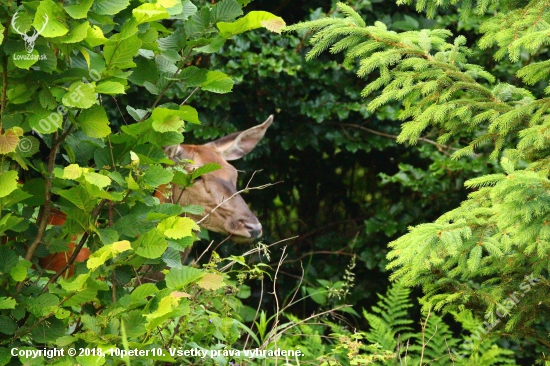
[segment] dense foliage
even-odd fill
[[[215,93],[230,93],[234,82],[221,71],[192,67],[191,59],[217,50],[233,35],[264,26],[275,32],[284,24],[282,19],[266,12],[242,12],[242,1],[228,0],[199,8],[188,0],[131,4],[127,1],[67,1],[63,3],[46,0],[38,2],[2,2],[0,9],[0,29],[2,81],[0,133],[0,313],[0,364],[43,363],[102,365],[106,362],[129,364],[131,358],[107,350],[150,350],[145,356],[132,357],[131,364],[163,362],[194,363],[196,356],[183,359],[171,351],[184,348],[204,349],[230,348],[240,337],[239,329],[246,326],[235,316],[240,304],[235,286],[251,272],[262,273],[254,267],[246,267],[239,277],[221,273],[216,265],[222,260],[214,255],[204,267],[183,265],[179,254],[194,243],[198,226],[184,214],[199,214],[203,208],[162,203],[152,194],[160,185],[173,184],[188,186],[217,167],[208,164],[193,171],[166,158],[162,147],[183,142],[182,132],[188,123],[200,123],[196,109],[184,103],[159,103],[169,86],[176,83],[190,92],[195,88]],[[135,88],[149,95],[146,109],[128,103],[119,113],[119,124],[104,104]],[[25,351],[43,347],[74,348],[78,351],[53,360],[45,354],[34,357]],[[145,270],[164,271],[162,281],[149,283]],[[61,261],[51,272],[48,261]],[[227,356],[218,355],[217,362],[227,363]]]
[[[471,310],[477,317],[487,319],[492,333],[516,339],[538,343],[543,351],[548,348],[548,306],[546,298],[549,272],[546,198],[548,181],[547,128],[548,88],[541,90],[540,84],[547,85],[548,53],[545,29],[550,13],[544,1],[499,4],[481,1],[475,9],[478,14],[484,14],[490,4],[497,15],[482,22],[480,29],[483,35],[476,44],[483,49],[496,47],[494,57],[498,62],[505,57],[519,65],[515,74],[521,83],[511,84],[501,80],[478,64],[466,45],[466,37],[459,36],[448,42],[452,32],[444,29],[429,29],[400,32],[389,30],[385,24],[379,21],[370,26],[349,6],[339,3],[343,16],[321,19],[292,26],[288,30],[304,29],[311,32],[314,46],[308,54],[310,59],[327,49],[334,53],[345,52],[344,66],[358,66],[357,73],[361,78],[372,75],[362,92],[363,97],[375,96],[368,101],[367,109],[374,111],[393,100],[400,103],[399,119],[405,121],[397,141],[417,142],[422,134],[430,127],[439,134],[438,143],[447,144],[457,138],[467,138],[466,144],[453,153],[455,160],[474,153],[478,147],[492,146],[491,159],[499,159],[503,171],[469,180],[466,185],[475,190],[460,207],[445,214],[432,224],[425,224],[412,228],[410,233],[391,243],[389,268],[396,269],[392,277],[401,279],[406,286],[422,285],[424,307],[437,310],[454,311]],[[422,10],[427,6],[432,17],[438,2],[417,2],[417,9]],[[465,1],[464,19],[470,15],[470,3]]]
[[[151,1],[89,0],[56,2],[46,0],[24,2],[0,1],[0,64],[1,70],[0,157],[0,364],[231,364],[352,365],[368,363],[465,365],[528,364],[548,354],[547,290],[548,266],[546,220],[547,29],[549,11],[544,1],[405,1],[356,0],[336,6],[336,1],[162,0]],[[207,166],[192,173],[165,157],[162,147],[184,141],[201,143],[255,125],[273,113],[276,119],[261,145],[240,163],[242,185],[278,184],[245,195],[265,228],[262,243],[251,249],[200,230],[186,215],[201,213],[201,207],[161,204],[152,193],[163,184],[186,186],[217,167]],[[95,349],[97,353],[50,358],[11,357],[11,349],[38,350],[45,347]],[[302,357],[250,357],[237,350],[302,350]],[[100,355],[114,348],[156,351],[143,357]],[[215,357],[171,355],[170,350],[220,350]],[[310,21],[287,29],[301,31],[277,35],[284,22]],[[57,253],[62,265],[53,271],[43,269]],[[410,300],[421,293],[407,288],[419,285],[425,293],[420,302]],[[391,270],[399,284],[387,289]],[[182,262],[181,254],[192,248],[189,259]],[[33,45],[30,38],[34,30],[40,31]],[[375,294],[388,292],[378,303]]]

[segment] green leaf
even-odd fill
[[[101,29],[96,25],[92,25],[87,31],[87,35],[84,41],[91,47],[95,47],[106,43],[108,40],[104,35]]]
[[[73,204],[79,209],[88,213],[95,207],[96,200],[95,198],[91,198],[84,187],[80,185],[76,186],[67,190],[62,190],[55,192],[60,196],[66,199]]]
[[[66,94],[63,96],[62,101],[63,105],[70,107],[73,107],[85,109],[92,107],[97,102],[95,94],[95,83],[85,83],[81,81],[75,81],[69,88]]]
[[[27,135],[20,138],[17,146],[16,151],[21,157],[30,157],[35,154],[39,151],[40,142],[35,137]]]
[[[7,91],[7,96],[9,101],[13,104],[22,104],[30,101],[34,93],[38,86],[36,84],[33,88],[31,85],[20,83],[22,84],[17,84],[16,83],[14,87],[10,87]]]
[[[187,205],[182,207],[183,212],[192,215],[200,215],[204,213],[204,209],[202,206],[196,205]]]
[[[153,121],[152,126],[155,131],[162,132],[180,132],[180,130],[184,125],[183,121],[200,124],[200,121],[198,117],[198,112],[193,107],[187,106],[182,106],[177,110],[158,107],[153,110],[151,117],[152,121]]]
[[[191,178],[192,180],[197,178],[202,175],[221,169],[220,165],[216,163],[207,163],[194,170],[191,174]]]
[[[92,172],[85,172],[84,175],[86,181],[100,188],[104,188],[110,185],[111,181],[112,180],[108,177],[104,175],[98,173]]]
[[[74,19],[83,19],[87,17],[87,14],[91,7],[94,1],[95,0],[81,0],[79,4],[67,6],[65,6],[65,11]]]
[[[144,179],[145,183],[152,187],[157,187],[161,185],[170,183],[173,177],[173,173],[159,165],[153,165],[145,172]]]
[[[136,247],[136,253],[141,256],[146,258],[153,259],[160,258],[168,246],[167,242],[160,231],[155,229],[149,231],[141,237],[138,240],[135,245]]]
[[[184,121],[196,124],[200,124],[200,119],[199,121],[198,113],[196,109],[190,106],[185,105],[179,107],[179,115]]]
[[[122,69],[134,67],[137,65],[133,62],[133,58],[137,55],[142,44],[141,40],[135,35],[125,39],[121,39],[115,35],[111,37],[104,47],[104,55],[107,69],[118,68]]]
[[[187,266],[185,266],[181,268],[174,268],[169,271],[166,275],[165,279],[167,287],[173,289],[180,289],[189,284],[198,280],[206,274],[202,270]]]
[[[211,290],[216,290],[223,287],[227,285],[223,280],[222,276],[216,273],[206,273],[197,283],[198,286],[204,289]]]
[[[212,7],[211,12],[211,22],[216,23],[220,21],[231,21],[243,14],[242,9],[238,2],[235,0],[222,0]]]
[[[220,31],[220,35],[226,38],[229,38],[235,35],[251,30],[259,28],[264,26],[268,29],[275,32],[280,33],[280,30],[286,25],[283,19],[268,12],[264,11],[251,11],[243,17],[232,23],[222,22],[218,22],[216,25]]]
[[[136,122],[138,122],[142,120],[147,114],[148,113],[146,110],[140,109],[135,109],[128,105],[127,104],[126,109],[128,112]]]
[[[132,14],[136,19],[139,24],[150,22],[158,21],[164,19],[168,19],[170,16],[168,12],[161,5],[157,4],[146,3],[141,5],[138,7],[132,10]]]
[[[53,41],[61,43],[71,44],[80,42],[86,38],[88,33],[88,29],[91,27],[88,21],[79,24],[70,31],[70,33],[64,36],[57,38]]]
[[[109,245],[105,245],[97,251],[91,254],[87,262],[87,268],[94,270],[105,263],[108,260],[121,253],[132,249],[130,242],[126,240],[122,240]]]
[[[31,128],[39,133],[44,134],[50,134],[56,131],[61,128],[63,120],[63,116],[56,111],[51,111],[39,108],[37,108],[33,111],[30,111],[29,124]]]
[[[35,48],[30,54],[26,51],[20,51],[14,52],[12,58],[15,66],[19,68],[27,70],[36,63],[37,63],[40,57],[39,53]]]
[[[34,197],[21,189],[17,189],[11,193],[7,196],[0,199],[0,205],[4,208],[8,208],[13,205],[17,203],[25,200],[29,198]],[[180,211],[180,213],[182,212],[184,211]]]
[[[218,71],[209,71],[206,76],[206,80],[201,86],[202,89],[215,93],[224,94],[222,93],[227,93],[231,92],[234,82],[229,76],[222,72]]]
[[[149,314],[143,314],[147,319],[146,329],[151,329],[158,326],[159,322],[154,322],[154,320],[159,319],[164,320],[165,316],[172,312],[178,305],[180,299],[176,298],[170,295],[161,299],[156,310]]]
[[[183,119],[179,116],[170,112],[170,110],[162,109],[162,110],[167,112],[167,116],[162,116],[166,113],[160,113],[160,109],[158,108],[153,111],[152,117],[153,121],[152,126],[154,130],[161,132],[167,132],[171,131],[176,132],[180,132],[184,125]]]
[[[146,283],[146,284],[141,285],[134,289],[130,296],[131,296],[132,302],[138,302],[143,300],[150,296],[151,296],[159,292],[159,290],[154,284],[150,283]]]
[[[17,264],[16,266],[12,267],[10,271],[10,275],[16,282],[20,282],[24,280],[27,276],[27,271],[32,265],[32,263],[28,261],[24,260],[20,260]]]
[[[96,93],[112,95],[125,94],[125,88],[123,84],[119,82],[108,81],[104,81],[97,84],[95,91]]]
[[[0,316],[0,331],[4,334],[11,335],[15,333],[18,328],[18,326],[16,322],[11,318],[7,316]],[[0,358],[0,364],[4,365],[7,363],[2,363],[1,356]]]
[[[7,154],[15,151],[20,141],[19,137],[22,133],[22,130],[18,127],[19,130],[10,129],[5,131],[4,134],[0,134],[0,154]]]
[[[93,11],[98,14],[103,15],[114,15],[120,12],[125,9],[129,6],[129,0],[95,0],[93,6]]]
[[[1,174],[0,175],[0,197],[4,197],[8,195],[17,189],[18,172],[14,171],[15,170],[10,170]]]
[[[169,238],[176,239],[180,239],[184,237],[192,235],[192,230],[197,228],[196,223],[192,219],[185,217],[181,217],[177,216],[175,217],[170,217],[163,220],[159,223],[157,227],[159,231]]]
[[[35,29],[40,30],[45,26],[40,35],[47,38],[59,37],[68,33],[68,28],[64,25],[65,21],[65,12],[61,9],[61,4],[57,4],[51,0],[42,0],[38,6],[35,16],[33,25]]]
[[[15,300],[9,297],[0,297],[0,309],[14,309],[17,303]]]
[[[75,180],[81,177],[84,171],[84,169],[79,166],[77,165],[79,164],[71,164],[69,165],[63,169],[63,172],[62,179],[70,179]]]
[[[182,7],[183,9],[181,15],[181,19],[186,20],[197,12],[197,7],[190,1],[192,0],[184,0],[182,3]]]
[[[77,121],[84,132],[87,136],[97,138],[101,138],[105,137],[111,133],[111,130],[109,126],[109,121],[106,114],[104,107],[99,105],[96,105],[91,108],[83,111],[77,118]]]

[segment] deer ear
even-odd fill
[[[165,147],[164,150],[167,156],[172,160],[176,162],[187,159],[192,159],[194,154],[192,150],[189,146],[185,146],[180,144],[178,145],[174,145]]]
[[[261,124],[246,130],[228,135],[219,139],[206,144],[204,145],[213,147],[220,153],[225,160],[229,161],[238,159],[252,151],[253,149],[263,137],[267,129],[273,123],[273,115],[270,115],[266,121]]]

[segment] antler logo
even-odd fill
[[[45,28],[48,23],[49,18],[48,18],[47,14],[44,14],[44,22],[42,27],[39,31],[35,29],[33,34],[29,36],[25,33],[20,31],[16,25],[15,22],[18,17],[18,10],[12,18],[11,25],[15,32],[21,35],[25,43],[25,48],[30,55],[34,49],[36,40],[40,34]]]

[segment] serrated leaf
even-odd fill
[[[243,14],[241,7],[236,0],[222,0],[214,5],[210,11],[211,15],[211,22],[216,23],[222,21],[231,21]]]
[[[17,146],[16,151],[21,157],[31,157],[39,151],[40,143],[35,137],[31,136],[23,136],[19,141]]]
[[[68,30],[64,23],[65,17],[64,11],[56,3],[51,0],[43,0],[38,5],[33,24],[34,28],[38,30],[44,28],[40,34],[42,36],[48,38],[59,37],[68,33]]]
[[[4,334],[11,335],[15,333],[18,328],[18,326],[16,322],[11,318],[7,316],[0,316],[0,332]],[[4,365],[8,363],[3,363],[0,356],[0,364]]]
[[[182,207],[184,213],[187,213],[191,215],[200,215],[204,213],[204,209],[202,206],[196,205],[187,205]]]
[[[13,298],[7,297],[0,297],[0,309],[14,309],[17,303]]]
[[[130,296],[132,300],[132,302],[138,302],[143,300],[150,296],[151,296],[159,292],[159,290],[154,284],[150,283],[146,283],[137,287],[131,294]]]
[[[91,254],[87,262],[87,268],[94,270],[105,263],[108,260],[120,253],[132,249],[129,241],[123,240],[124,241],[119,241],[109,245],[104,246],[95,252]]]
[[[192,230],[196,228],[196,224],[191,218],[175,216],[177,217],[170,217],[163,220],[159,223],[157,227],[160,232],[165,236],[169,238],[176,239],[180,239],[192,235]]]
[[[174,110],[165,108],[155,108],[152,113],[151,118],[153,122],[152,125],[153,129],[159,132],[179,132],[184,125],[183,121],[186,121],[194,123],[200,123],[198,116],[198,112],[193,107],[187,106],[181,106],[178,110]]]
[[[167,242],[160,231],[155,229],[149,231],[138,239],[136,243],[136,253],[141,256],[146,258],[153,259],[160,258],[168,246]]]
[[[27,275],[27,271],[32,265],[32,263],[28,261],[24,260],[20,260],[17,264],[16,266],[12,267],[10,271],[10,275],[16,282],[20,282],[26,279]]]
[[[111,133],[111,130],[109,126],[109,122],[104,106],[96,105],[84,111],[77,117],[77,121],[86,135],[90,137],[99,138],[105,137]]]
[[[12,87],[7,90],[7,96],[9,101],[13,104],[22,104],[30,101],[33,96],[36,87],[32,87],[27,84],[16,84]]]
[[[50,111],[43,109],[38,108],[34,111],[30,111],[31,115],[29,119],[29,124],[31,128],[39,133],[44,134],[50,134],[58,130],[62,126],[63,118],[60,114],[55,111]]]
[[[234,82],[229,76],[222,72],[218,71],[209,71],[206,76],[206,79],[204,83],[202,83],[201,88],[205,90],[220,94],[227,93],[231,92]]]
[[[180,289],[189,284],[198,280],[206,274],[202,270],[194,268],[187,266],[180,268],[174,268],[169,271],[166,275],[165,279],[167,288]]]
[[[88,29],[91,27],[88,21],[84,22],[79,24],[74,28],[70,32],[70,33],[64,36],[56,38],[55,42],[70,44],[76,43],[80,42],[86,38],[88,33]]]
[[[101,29],[97,25],[93,25],[87,29],[87,35],[84,41],[91,47],[95,47],[106,43],[108,40],[104,35]]]
[[[168,19],[170,16],[164,7],[158,4],[145,3],[132,10],[132,14],[139,24],[148,22],[152,22],[164,19]]]
[[[127,106],[126,109],[133,119],[138,122],[142,120],[142,118],[146,116],[148,112],[145,110],[139,109],[135,109],[130,106]]]
[[[161,185],[170,183],[173,177],[173,173],[159,165],[153,165],[145,172],[144,179],[143,177],[145,183],[152,187],[157,187]]]
[[[110,185],[111,181],[112,180],[108,177],[104,175],[94,172],[85,172],[84,175],[86,181],[100,188],[104,188]]]
[[[191,176],[192,180],[197,178],[201,176],[202,175],[221,169],[220,165],[216,163],[208,163],[203,165],[192,171]]]
[[[15,151],[19,143],[19,136],[13,129],[9,129],[4,132],[4,134],[0,134],[0,154],[7,154]]]
[[[34,48],[30,54],[26,51],[18,51],[14,53],[12,57],[14,65],[19,68],[27,70],[39,61],[40,56],[39,52]]]
[[[109,81],[105,81],[103,82],[99,82],[96,87],[95,92],[96,90],[96,93],[112,95],[125,94],[125,88],[123,84],[118,82]]]
[[[129,0],[95,0],[93,6],[93,11],[98,14],[103,15],[114,15],[125,9],[129,6]]]
[[[93,3],[93,0],[81,0],[79,4],[67,6],[65,6],[65,11],[74,19],[83,19],[87,17],[87,14],[91,7]]]
[[[261,25],[268,30],[275,33],[281,34],[282,30],[286,25],[286,24],[282,18],[279,17],[267,20],[263,20],[261,21]]]
[[[84,169],[78,166],[78,164],[70,164],[70,165],[64,168],[63,170],[63,174],[62,178],[65,179],[70,179],[74,180],[82,176]]]
[[[130,173],[128,177],[125,178],[126,181],[128,186],[128,189],[133,190],[135,190],[134,191],[139,189],[139,186],[134,179]]]
[[[111,37],[104,47],[104,53],[107,69],[118,68],[120,69],[134,67],[137,65],[133,62],[133,58],[137,55],[142,44],[141,40],[135,35],[125,39],[113,38],[117,35]]]
[[[43,88],[39,91],[38,96],[38,98],[41,106],[45,109],[49,110],[54,109],[57,105],[57,104],[49,88]]]
[[[8,195],[17,189],[17,184],[18,174],[15,170],[10,170],[1,174],[0,175],[0,197],[4,197]]]
[[[263,27],[274,32],[280,33],[285,24],[283,19],[268,12],[264,11],[251,11],[243,17],[232,23],[222,22],[218,22],[216,25],[220,31],[220,33],[223,37],[228,38],[241,33],[251,30]]]
[[[221,275],[214,273],[206,273],[197,283],[197,285],[204,289],[211,290],[216,290],[225,286],[226,286]]]
[[[85,83],[81,81],[79,81],[72,83],[64,97],[63,95],[62,102],[64,106],[73,107],[85,109],[89,108],[96,104],[95,87],[95,83]]]

